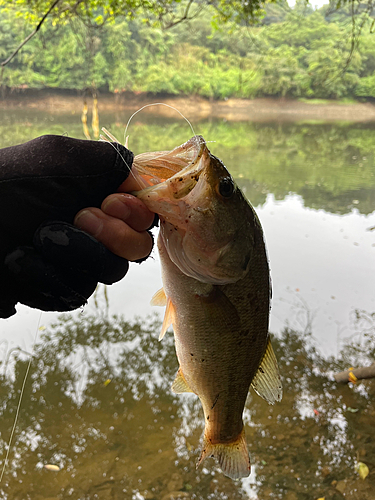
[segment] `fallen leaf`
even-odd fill
[[[103,384],[105,387],[109,385],[111,381],[111,379],[107,379]]]
[[[369,474],[369,470],[368,466],[364,463],[362,462],[358,462],[355,467],[361,479],[365,479],[368,475]]]
[[[350,369],[349,367],[348,381],[353,383],[354,384],[356,383],[358,379],[357,378],[352,371],[354,369],[352,366]]]
[[[43,466],[45,467],[44,468],[50,471],[56,471],[56,472],[60,470],[59,466],[52,464],[47,464]]]
[[[347,407],[347,411],[354,413],[358,412],[359,410],[360,409],[356,408]]]

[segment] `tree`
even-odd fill
[[[119,17],[129,19],[142,16],[144,22],[165,29],[175,26],[185,21],[195,19],[204,11],[209,11],[214,24],[233,22],[237,24],[253,24],[262,20],[265,25],[278,20],[283,20],[290,9],[285,0],[236,0],[229,2],[225,0],[16,0],[0,0],[0,8],[12,10],[35,28],[31,32],[10,55],[0,63],[1,69],[12,60],[19,51],[40,29],[47,18],[52,19],[54,24],[63,24],[73,19],[79,19],[88,27],[95,30]],[[352,16],[352,48],[348,65],[354,52],[358,47],[358,40],[363,28],[371,22],[371,31],[375,24],[373,9],[373,0],[359,1],[354,5],[354,1],[344,0],[330,0],[330,7],[324,10],[328,20],[336,15]],[[309,0],[298,0],[295,8],[305,15],[314,13]]]
[[[203,10],[212,9],[213,17],[217,22],[226,22],[230,21],[250,23],[262,15],[263,0],[237,0],[230,2],[223,0],[93,0],[54,0],[19,0],[15,3],[11,0],[0,0],[0,6],[10,10],[15,10],[27,21],[35,26],[34,30],[29,34],[7,59],[3,60],[0,65],[3,69],[19,51],[39,30],[47,18],[52,18],[55,23],[65,23],[69,20],[79,18],[85,25],[95,29],[119,17],[133,18],[137,15],[142,15],[145,21],[166,28],[170,28],[184,21],[193,19],[200,15]],[[267,0],[272,4],[278,0]]]

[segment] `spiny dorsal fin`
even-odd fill
[[[179,394],[187,392],[193,392],[189,387],[183,374],[181,370],[181,368],[179,368],[175,379],[173,383],[171,388],[174,393]]]
[[[233,443],[222,443],[212,444],[209,439],[204,435],[201,455],[197,464],[197,468],[205,458],[211,456],[216,458],[223,473],[227,476],[233,479],[237,479],[243,477],[248,477],[250,474],[251,468],[248,450],[246,442],[244,428],[238,438]]]
[[[174,308],[173,304],[169,298],[167,298],[166,308],[163,322],[161,331],[159,336],[159,340],[160,342],[163,338],[167,329],[174,321],[175,311],[174,313]]]
[[[164,288],[162,288],[156,292],[153,296],[151,300],[150,304],[154,306],[166,306],[167,304],[167,298],[165,293]]]
[[[282,385],[281,381],[276,357],[272,347],[270,339],[268,339],[267,347],[257,372],[251,384],[256,393],[264,399],[270,404],[273,404],[278,401],[281,401],[282,397]]]

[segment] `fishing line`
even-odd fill
[[[19,399],[13,425],[7,446],[7,450],[0,476],[0,483],[1,483],[8,463],[12,441],[14,436],[15,431],[19,415],[26,384],[31,366],[33,357],[31,356],[29,360],[22,385]],[[176,108],[170,105],[163,103],[152,103],[144,106],[131,115],[127,123],[124,134],[125,144],[127,144],[128,137],[126,135],[129,125],[133,117],[145,108],[158,105],[162,105],[174,110],[187,122],[194,136],[196,135],[193,127],[190,121]],[[116,148],[114,144],[106,137],[101,135],[100,138],[102,141],[107,142],[115,149],[129,170],[130,173],[139,184],[141,188],[146,187],[141,184],[141,180],[137,178],[123,156]],[[42,312],[40,312],[36,330],[32,346],[32,351],[34,351],[37,339]],[[110,132],[103,127],[102,130],[113,142],[121,144]]]
[[[15,431],[22,401],[25,388],[33,357],[34,356],[30,356],[23,382],[21,389],[20,396],[16,412],[14,421],[9,440],[6,454],[4,462],[0,476],[0,484],[2,481],[3,477],[8,461],[12,441]],[[42,315],[42,311],[41,310],[39,317],[32,347],[32,352],[33,352],[36,344],[39,327]]]
[[[148,107],[160,105],[165,106],[176,111],[188,124],[190,127],[194,137],[196,134],[192,125],[190,121],[176,108],[168,104],[159,102],[161,103],[151,103],[146,105],[142,107],[132,114],[127,123],[124,134],[124,138],[126,137],[127,131],[130,123],[134,116],[143,110]]]
[[[114,135],[109,132],[108,130],[103,127],[102,129],[104,133],[108,135],[108,136],[113,142],[111,142],[108,138],[102,135],[100,135],[100,140],[101,142],[105,142],[111,145],[119,155],[129,171],[129,175],[132,175],[135,180],[138,184],[141,189],[142,189],[148,186],[143,182],[143,180],[142,179],[136,176],[134,172],[128,164],[122,154],[118,150],[113,143],[114,142],[116,143],[121,144]]]
[[[144,106],[139,109],[131,115],[126,125],[124,133],[124,139],[125,147],[128,148],[128,138],[127,131],[129,127],[130,123],[134,116],[143,110],[148,107],[160,105],[165,106],[177,112],[188,124],[194,136],[196,136],[195,131],[190,121],[176,108],[168,104],[159,102],[161,103],[151,103]],[[137,178],[131,168],[127,163],[124,158],[114,145],[113,142],[120,144],[121,143],[113,134],[103,127],[102,130],[107,136],[100,135],[100,140],[108,143],[117,151],[124,163],[128,168],[130,173],[139,185],[141,189],[147,187],[147,184],[142,184],[142,178]],[[160,155],[155,155],[154,159],[164,155],[166,152],[160,152]]]
[[[102,130],[113,142],[121,144],[120,141],[116,140],[118,139],[104,127],[102,127]],[[107,142],[111,142],[104,136],[100,135],[100,139],[103,141]]]

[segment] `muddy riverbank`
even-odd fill
[[[120,94],[99,94],[99,111],[106,112],[124,110],[135,111],[148,104],[161,102],[177,108],[179,112],[191,119],[221,118],[232,121],[254,121],[258,122],[277,121],[289,122],[294,121],[345,121],[362,122],[375,121],[375,105],[371,103],[348,103],[337,101],[301,101],[282,98],[262,98],[250,100],[233,98],[223,101],[210,100],[199,97],[181,97],[177,96],[142,94],[138,95],[128,92]],[[33,109],[38,109],[55,113],[81,113],[85,97],[74,92],[51,91],[47,90],[31,91],[12,93],[0,100],[0,109],[18,108]],[[176,111],[164,106],[155,106],[144,109],[144,113],[161,116],[181,118]],[[92,98],[88,97],[86,100],[90,110]]]

